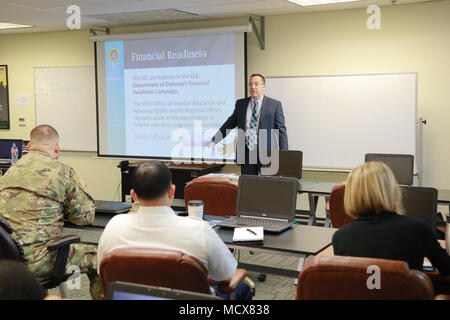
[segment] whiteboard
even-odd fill
[[[303,151],[303,167],[310,168],[351,169],[363,163],[365,153],[410,154],[416,156],[417,87],[417,73],[398,73],[396,74],[377,74],[301,77],[274,77],[266,79],[266,94],[282,102],[288,135],[289,149]]]
[[[86,67],[40,67],[34,69],[35,83],[36,125],[48,124],[54,127],[58,131],[60,138],[60,145],[62,150],[90,151],[97,151],[96,116],[96,100],[95,71],[94,67],[88,66]]]

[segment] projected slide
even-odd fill
[[[239,92],[244,90],[236,89],[236,40],[234,34],[216,34],[210,35],[133,40],[105,41],[102,53],[105,67],[99,68],[99,76],[104,77],[103,84],[99,85],[99,95],[104,94],[104,98],[99,100],[99,117],[100,153],[106,155],[136,156],[141,157],[203,159],[234,159],[235,155],[230,146],[225,153],[221,145],[211,148],[206,147],[211,138],[232,112]],[[235,135],[231,133],[223,143],[232,145]],[[243,78],[243,72],[239,71],[239,76]]]

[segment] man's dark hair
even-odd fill
[[[263,75],[256,73],[252,74],[249,78],[249,79],[256,76],[261,77],[263,81],[263,84],[265,84],[265,77]]]
[[[31,271],[22,263],[12,260],[0,260],[0,300],[43,300],[47,294]]]
[[[169,169],[163,162],[159,161],[147,161],[138,166],[134,173],[134,190],[139,198],[143,200],[151,200],[156,199],[162,196],[168,189],[172,183],[172,175]]]

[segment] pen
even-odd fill
[[[246,230],[254,235],[256,235],[258,234],[249,228],[246,228]]]

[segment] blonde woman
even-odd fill
[[[335,255],[380,258],[406,261],[412,269],[422,269],[423,260],[426,256],[442,275],[450,274],[450,257],[437,241],[432,231],[425,223],[402,215],[402,205],[401,194],[393,174],[389,167],[381,162],[374,161],[366,163],[352,170],[347,179],[344,197],[344,204],[347,214],[355,218],[353,222],[345,225],[334,234],[332,243]]]

